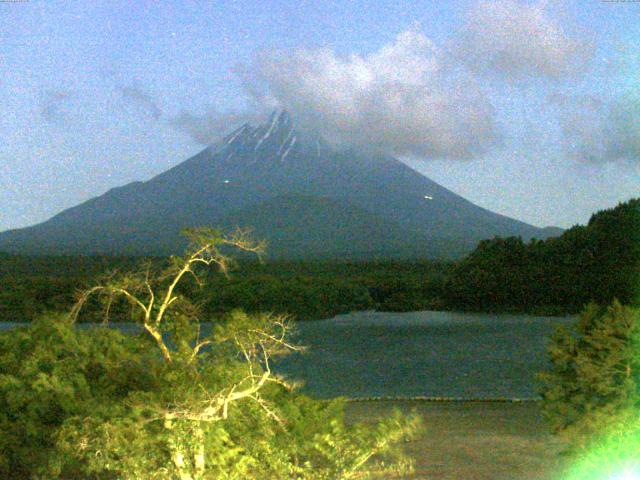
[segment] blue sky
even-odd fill
[[[582,0],[574,2],[462,1],[455,2],[363,1],[320,2],[314,1],[140,1],[66,2],[33,0],[0,4],[0,230],[38,223],[66,208],[130,181],[147,179],[188,158],[238,122],[258,117],[275,106],[289,108],[304,128],[319,129],[338,144],[368,144],[399,157],[434,180],[486,208],[538,225],[568,226],[586,222],[592,212],[640,194],[640,3]]]

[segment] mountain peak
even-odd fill
[[[283,110],[276,110],[272,112],[267,123],[263,124],[257,128],[255,137],[259,138],[256,147],[257,150],[261,145],[272,136],[286,138],[293,132],[293,125],[290,114],[286,110],[282,109]]]
[[[307,258],[334,256],[359,258],[419,256],[449,258],[470,251],[478,240],[497,236],[547,237],[549,232],[485,210],[463,199],[393,158],[355,150],[343,151],[335,148],[316,133],[296,128],[290,113],[283,109],[272,112],[265,122],[258,125],[244,124],[195,156],[146,182],[126,185],[63,212],[37,226],[0,234],[0,250],[13,252],[50,253],[172,254],[183,250],[184,242],[179,233],[183,227],[209,224],[225,229],[237,225],[256,228],[256,238],[266,238],[272,245],[270,253],[284,257],[295,255]]]
[[[251,125],[245,122],[244,124],[232,131],[222,138],[221,144],[224,145],[230,144],[238,137],[247,131],[253,129]]]
[[[226,136],[219,145],[217,152],[222,153],[225,160],[230,160],[238,157],[249,158],[253,161],[275,160],[284,161],[292,154],[298,141],[298,136],[295,131],[291,116],[285,109],[274,110],[266,122],[255,127],[246,123],[236,129]]]
[[[285,109],[275,109],[271,114],[269,119],[270,123],[274,123],[278,126],[282,126],[287,127],[292,126],[292,121],[290,113]]]

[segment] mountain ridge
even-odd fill
[[[245,124],[235,129],[216,144],[207,147],[192,157],[145,182],[132,182],[68,209],[35,226],[0,233],[0,249],[11,253],[120,254],[161,254],[178,253],[185,245],[178,233],[183,227],[201,225],[226,226],[233,222],[228,217],[234,213],[261,225],[258,230],[269,240],[273,237],[292,245],[293,239],[286,239],[276,230],[286,213],[268,208],[268,218],[253,217],[249,211],[277,198],[287,198],[282,207],[293,201],[310,202],[309,211],[314,210],[317,215],[308,217],[308,238],[297,235],[294,250],[304,257],[305,245],[309,245],[309,257],[320,255],[311,245],[314,231],[325,231],[327,252],[332,252],[331,230],[322,227],[331,224],[332,210],[355,216],[359,230],[366,230],[367,215],[373,225],[386,224],[389,246],[378,251],[378,256],[398,258],[398,251],[412,252],[426,258],[448,258],[457,257],[471,250],[477,241],[498,235],[547,238],[549,231],[487,210],[448,190],[395,158],[382,154],[335,148],[319,136],[296,129],[286,110],[272,113],[267,123],[256,126]],[[367,255],[361,233],[354,226],[349,234],[360,248],[347,249],[349,255],[359,258]],[[300,215],[303,210],[288,209],[289,215]],[[284,222],[297,226],[297,218],[290,218]],[[396,241],[403,237],[407,238],[404,247]],[[383,242],[384,237],[376,236],[376,242]]]

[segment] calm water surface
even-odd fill
[[[420,396],[476,398],[537,398],[535,374],[546,366],[545,350],[549,337],[558,325],[571,323],[573,318],[533,317],[529,316],[472,314],[427,311],[406,313],[361,313],[346,315],[323,321],[300,323],[297,341],[310,347],[306,353],[289,357],[280,363],[280,370],[294,378],[302,379],[308,392],[321,397],[345,396],[355,397],[399,396],[404,397]]]
[[[329,320],[298,323],[294,341],[310,348],[304,353],[292,355],[280,361],[276,369],[287,377],[304,381],[303,391],[318,397],[374,397],[385,396],[412,397],[416,396],[474,398],[537,398],[535,374],[546,366],[545,348],[549,337],[558,325],[569,325],[573,318],[536,317],[519,315],[496,315],[425,311],[406,313],[383,313],[363,312],[339,316]],[[0,329],[10,328],[20,324],[2,323]],[[133,325],[122,325],[123,329],[131,332]]]

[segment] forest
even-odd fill
[[[287,313],[300,320],[320,319],[360,310],[408,311],[440,309],[441,289],[452,264],[432,262],[379,262],[375,263],[345,262],[278,262],[238,261],[226,277],[212,273],[204,277],[202,290],[192,281],[186,281],[183,290],[195,299],[206,314],[217,314],[241,308],[249,312],[269,311],[276,313]],[[0,318],[6,321],[29,321],[44,311],[68,309],[74,302],[74,291],[116,271],[126,271],[138,264],[148,262],[160,265],[166,263],[166,259],[160,258],[137,259],[129,257],[34,257],[4,255],[0,259]]]
[[[558,237],[527,242],[515,237],[484,240],[468,256],[457,262],[414,261],[330,262],[237,261],[226,277],[212,274],[204,278],[204,288],[198,288],[194,282],[186,282],[183,287],[209,316],[239,308],[252,312],[287,313],[300,320],[320,319],[360,310],[397,311],[440,310],[458,310],[484,312],[512,312],[551,315],[575,314],[589,303],[610,304],[614,298],[627,305],[638,304],[637,287],[640,283],[640,199],[633,199],[614,208],[594,213],[587,225],[571,227]],[[73,303],[75,291],[117,271],[126,271],[142,263],[166,264],[167,258],[145,258],[94,256],[70,257],[34,257],[0,254],[0,318],[5,321],[29,321],[44,311],[68,309]]]
[[[586,226],[575,226],[565,231],[561,236],[541,241],[535,239],[527,243],[518,238],[498,238],[482,241],[475,250],[452,270],[443,289],[443,301],[449,308],[473,311],[514,311],[532,313],[576,313],[591,301],[605,306],[615,299],[626,305],[637,304],[640,281],[640,199],[632,199],[613,208],[594,213]]]

